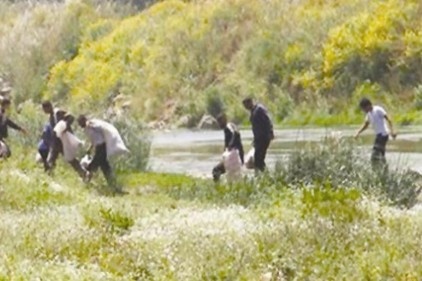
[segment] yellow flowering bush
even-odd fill
[[[379,2],[371,3],[369,8],[350,20],[330,31],[328,39],[323,48],[323,55],[324,59],[322,68],[324,77],[337,79],[334,84],[340,84],[340,89],[344,91],[353,91],[354,87],[361,81],[369,79],[374,82],[378,82],[391,72],[388,65],[394,64],[395,57],[403,51],[401,46],[406,28],[410,28],[411,20],[414,16],[416,5],[411,1],[390,0],[385,2]]]
[[[57,99],[66,98],[77,107],[91,108],[92,103],[107,106],[112,97],[120,93],[130,97],[138,115],[146,119],[158,119],[167,120],[185,114],[198,118],[210,108],[208,96],[210,92],[223,102],[222,107],[237,120],[244,120],[247,115],[241,107],[240,98],[251,95],[266,103],[279,120],[288,120],[300,115],[292,114],[292,106],[301,112],[306,104],[318,101],[330,107],[336,106],[336,111],[326,108],[323,112],[340,112],[354,102],[354,93],[359,92],[363,96],[367,92],[359,90],[362,85],[374,85],[381,88],[383,95],[391,95],[393,100],[403,93],[411,93],[422,81],[420,57],[422,40],[420,14],[421,4],[417,1],[392,0],[384,1],[345,0],[329,1],[298,1],[294,3],[273,0],[193,1],[168,0],[158,2],[140,13],[121,19],[98,18],[83,29],[76,57],[68,58],[54,65],[50,71],[50,78],[43,95]],[[105,109],[101,106],[94,109],[100,111]]]

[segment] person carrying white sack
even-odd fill
[[[224,132],[224,144],[225,152],[223,155],[223,161],[221,162],[213,168],[212,173],[214,181],[218,181],[223,173],[230,172],[228,168],[234,171],[232,173],[239,173],[242,165],[244,161],[244,152],[240,133],[235,124],[227,122],[227,116],[223,113],[217,117],[217,121],[220,127]]]
[[[85,177],[88,182],[91,178],[93,172],[100,167],[108,184],[114,184],[114,178],[111,166],[108,161],[110,157],[129,152],[116,128],[111,124],[105,121],[96,119],[89,119],[84,115],[80,115],[78,118],[78,123],[84,130],[91,143],[90,150],[94,147],[95,151],[94,156],[86,168],[86,173]]]
[[[65,161],[69,163],[83,180],[85,176],[85,169],[81,166],[79,161],[77,157],[78,152],[83,143],[80,139],[75,136],[69,129],[69,125],[66,120],[60,120],[55,126],[53,130],[56,137],[60,140],[60,144],[61,152]],[[47,162],[51,164],[51,159],[52,155],[51,150]]]

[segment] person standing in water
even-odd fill
[[[11,105],[11,101],[7,98],[3,98],[1,102],[0,113],[0,141],[2,145],[4,151],[1,153],[0,157],[7,158],[11,157],[11,151],[9,147],[5,141],[6,138],[8,138],[8,128],[13,128],[11,129],[17,130],[23,133],[24,134],[26,134],[26,130],[21,127],[15,123],[7,117],[7,112]]]
[[[376,105],[372,105],[372,102],[368,98],[363,98],[360,102],[359,106],[366,115],[365,121],[361,128],[358,131],[355,136],[356,140],[360,135],[360,134],[366,130],[371,123],[375,134],[375,139],[372,151],[371,160],[373,167],[379,164],[386,165],[386,160],[385,156],[386,150],[386,146],[389,139],[389,134],[394,139],[396,138],[396,134],[394,131],[393,125],[391,120],[388,116],[387,113],[383,107]]]
[[[234,149],[238,150],[240,159],[243,165],[244,161],[244,152],[240,132],[235,124],[227,121],[227,116],[223,113],[216,118],[220,128],[223,129],[224,135],[224,150],[230,150]],[[227,172],[225,170],[224,164],[225,163],[221,162],[213,168],[212,173],[214,181],[218,181],[223,173]]]
[[[267,151],[271,142],[274,138],[273,124],[269,115],[268,110],[261,104],[253,102],[255,101],[251,98],[247,98],[243,100],[243,105],[250,113],[250,121],[252,125],[253,137],[254,138],[253,143],[255,149],[254,156],[254,161],[255,171],[263,172],[266,168],[265,158],[266,158]]]

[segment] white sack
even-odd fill
[[[250,149],[248,153],[246,154],[245,159],[245,167],[248,169],[254,169],[254,160],[255,148],[251,148],[253,149]]]
[[[79,148],[84,143],[73,134],[67,131],[65,131],[67,126],[66,122],[63,120],[57,123],[54,129],[54,131],[59,139],[62,141],[63,149],[63,155],[65,160],[69,162],[75,159],[77,155]]]
[[[239,152],[236,148],[231,150],[226,150],[223,154],[223,161],[226,172],[226,176],[229,182],[230,181],[236,180],[241,178],[241,173],[242,163],[240,157]]]
[[[0,141],[0,158],[6,156],[8,151],[7,147],[4,143]]]
[[[113,125],[107,122],[100,120],[96,119],[95,119],[88,121],[91,122],[93,125],[98,126],[102,129],[106,143],[107,155],[108,159],[109,158],[113,156],[117,156],[129,152],[128,148],[127,148],[122,139],[119,132],[118,131]]]

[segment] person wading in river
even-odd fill
[[[267,151],[271,142],[274,138],[274,134],[272,121],[266,108],[261,104],[255,103],[252,98],[247,98],[243,100],[243,105],[250,113],[250,121],[252,125],[253,137],[254,137],[253,144],[255,149],[254,156],[254,161],[255,171],[263,172],[266,168],[265,160]]]
[[[9,147],[5,141],[6,138],[8,138],[8,129],[9,127],[13,129],[17,130],[25,134],[26,134],[26,131],[8,118],[7,116],[7,112],[11,104],[11,101],[7,98],[3,98],[1,102],[0,115],[0,140],[2,151],[0,151],[0,158],[8,158],[11,156],[11,152]]]
[[[220,128],[223,129],[224,135],[224,146],[225,150],[229,150],[236,149],[238,150],[241,162],[244,163],[244,152],[240,133],[237,127],[234,123],[228,122],[225,113],[218,115],[217,120]],[[213,168],[212,173],[214,181],[218,181],[220,179],[221,175],[225,173],[225,169],[223,161]]]
[[[372,102],[368,98],[363,98],[360,102],[360,107],[365,114],[366,114],[366,118],[364,123],[355,136],[356,140],[360,135],[360,134],[366,130],[371,123],[375,134],[375,139],[371,156],[371,160],[373,167],[377,167],[379,163],[384,167],[386,167],[386,160],[385,156],[386,150],[386,146],[389,139],[389,133],[394,140],[396,138],[396,134],[394,131],[392,122],[388,116],[385,110],[380,106],[376,105],[372,105]]]

